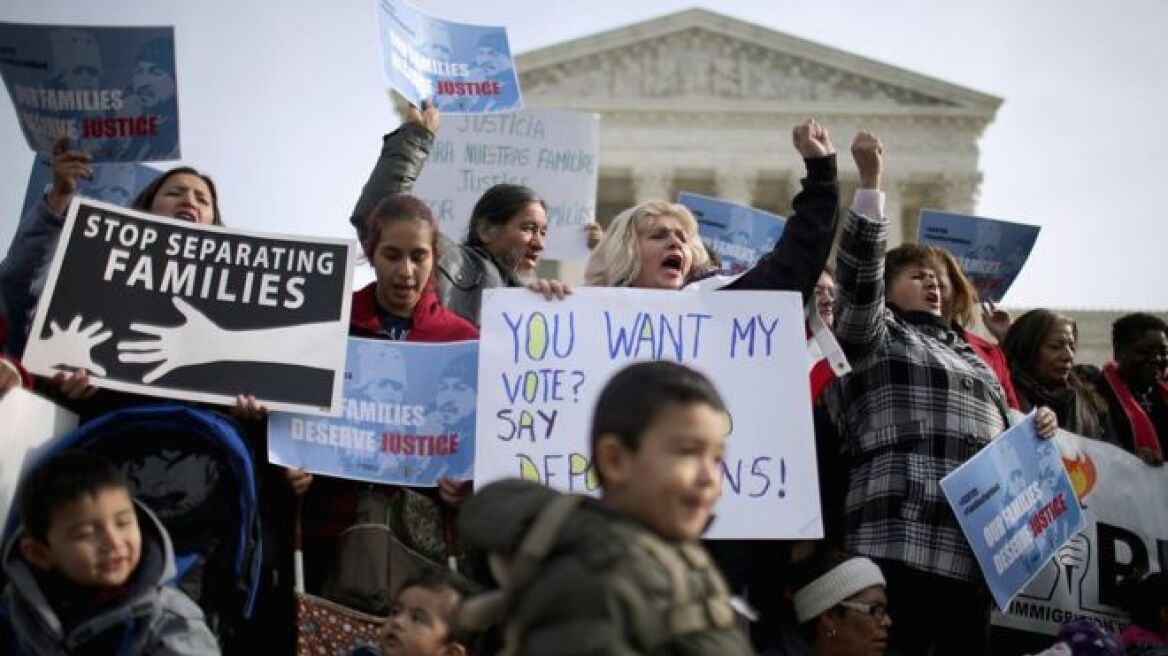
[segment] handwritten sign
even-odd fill
[[[0,70],[30,149],[50,157],[55,140],[65,135],[74,141],[74,147],[90,152],[94,162],[123,162],[180,159],[179,120],[174,33],[173,27],[105,27],[0,23]]]
[[[412,486],[436,486],[440,476],[469,481],[473,476],[473,465],[478,343],[474,341],[435,344],[353,338],[348,340],[342,415],[336,418],[273,412],[268,421],[269,460],[273,463],[343,478]]]
[[[656,359],[674,360],[696,368],[710,377],[726,400],[730,414],[727,455],[723,467],[723,492],[709,536],[717,538],[813,538],[822,536],[801,299],[797,293],[744,291],[707,293],[652,290],[582,288],[563,301],[550,302],[526,290],[490,289],[484,295],[478,388],[479,392],[476,450],[476,484],[517,475],[571,492],[598,493],[597,480],[590,461],[589,429],[594,403],[608,378],[631,361]]]
[[[425,99],[432,100],[443,114],[480,114],[518,111],[523,105],[518,79],[505,28],[467,24],[442,19],[426,13],[402,0],[379,0],[378,20],[386,77],[391,86],[417,107]]]
[[[564,110],[537,109],[513,114],[445,119],[422,174],[412,192],[429,203],[444,233],[459,242],[466,237],[473,208],[483,193],[496,184],[507,183],[529,186],[544,200],[547,207],[548,233],[545,243],[545,257],[561,260],[583,260],[589,255],[582,227],[594,219],[597,183],[598,116]]]
[[[1040,231],[1040,227],[973,216],[946,213],[933,210],[921,210],[918,234],[918,243],[946,248],[956,257],[965,275],[976,288],[981,299],[1000,302],[1028,259]]]
[[[1074,488],[1065,470],[1056,443],[1038,437],[1031,414],[998,437],[971,459],[942,479],[940,484],[977,559],[989,588],[999,608],[1007,609],[1012,599],[1083,526],[1083,517]]]

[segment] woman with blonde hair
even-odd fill
[[[752,268],[732,279],[719,277],[700,288],[796,290],[809,298],[828,257],[838,202],[835,151],[826,130],[814,120],[807,120],[793,129],[793,145],[805,161],[807,175],[802,181],[803,190],[792,200],[793,212],[780,239],[771,252],[763,256]],[[659,200],[643,203],[622,212],[614,218],[606,234],[592,254],[585,272],[586,285],[665,289],[680,289],[697,281],[707,270],[708,255],[698,234],[697,222],[691,212],[680,204]]]

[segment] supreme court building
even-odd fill
[[[854,133],[862,128],[874,131],[889,148],[882,183],[886,196],[886,213],[891,221],[890,247],[915,238],[921,208],[975,213],[981,180],[978,142],[1003,99],[702,9],[687,10],[538,49],[516,57],[526,106],[575,109],[600,114],[599,180],[596,219],[604,226],[621,210],[648,199],[676,199],[678,191],[688,191],[735,201],[787,216],[805,169],[791,142],[791,128],[806,117],[818,118],[828,127],[838,154],[842,204],[850,204],[858,179],[848,150]],[[1069,311],[1080,327],[1079,361],[1099,364],[1111,358],[1110,323],[1127,311]],[[582,282],[584,263],[547,263],[540,266],[540,273],[576,284]]]

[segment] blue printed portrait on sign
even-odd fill
[[[0,23],[0,69],[29,146],[43,156],[50,156],[55,142],[67,136],[73,148],[88,151],[96,163],[180,159],[176,67],[173,27],[113,27],[34,25]]]

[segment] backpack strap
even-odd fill
[[[665,620],[667,625],[667,639],[712,629],[725,629],[734,625],[734,612],[729,600],[728,591],[707,553],[696,544],[670,545],[645,531],[637,531],[632,534],[640,546],[664,568],[670,583],[671,599]],[[708,583],[711,589],[708,595],[700,598],[689,582],[691,571]]]
[[[551,548],[564,523],[584,498],[578,495],[562,494],[552,499],[537,515],[519,545],[509,565],[509,581],[506,587],[513,592],[525,588],[537,572],[539,567]]]

